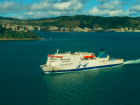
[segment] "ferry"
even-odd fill
[[[58,53],[59,50],[57,48],[57,53],[51,55],[47,55],[47,60],[46,64],[42,65],[40,65],[40,66],[44,72],[45,73],[49,73],[64,72],[68,72],[77,71],[93,69],[97,68],[101,68],[114,66],[118,65],[123,64],[123,59],[110,59],[109,55],[107,55],[104,49],[100,49],[99,54],[99,55],[97,58],[94,53],[86,52],[81,52],[81,51],[79,52],[71,53],[71,51],[64,53]]]

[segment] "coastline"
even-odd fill
[[[20,38],[0,38],[0,41],[4,41],[13,40],[44,40],[46,38],[22,38],[24,39]]]

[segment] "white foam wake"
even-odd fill
[[[140,59],[135,59],[137,60],[130,60],[123,63],[125,64],[139,64],[140,63]]]

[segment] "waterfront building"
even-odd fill
[[[20,26],[20,30],[23,31],[24,31],[24,26]]]
[[[16,27],[16,30],[20,30],[20,26],[18,24]]]
[[[58,31],[58,27],[54,26],[50,26],[49,29],[51,31]]]
[[[9,29],[10,28],[10,24],[7,24],[6,28]]]

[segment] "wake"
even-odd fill
[[[133,60],[125,61],[124,64],[139,64],[140,63],[140,59],[135,59],[137,60]]]

